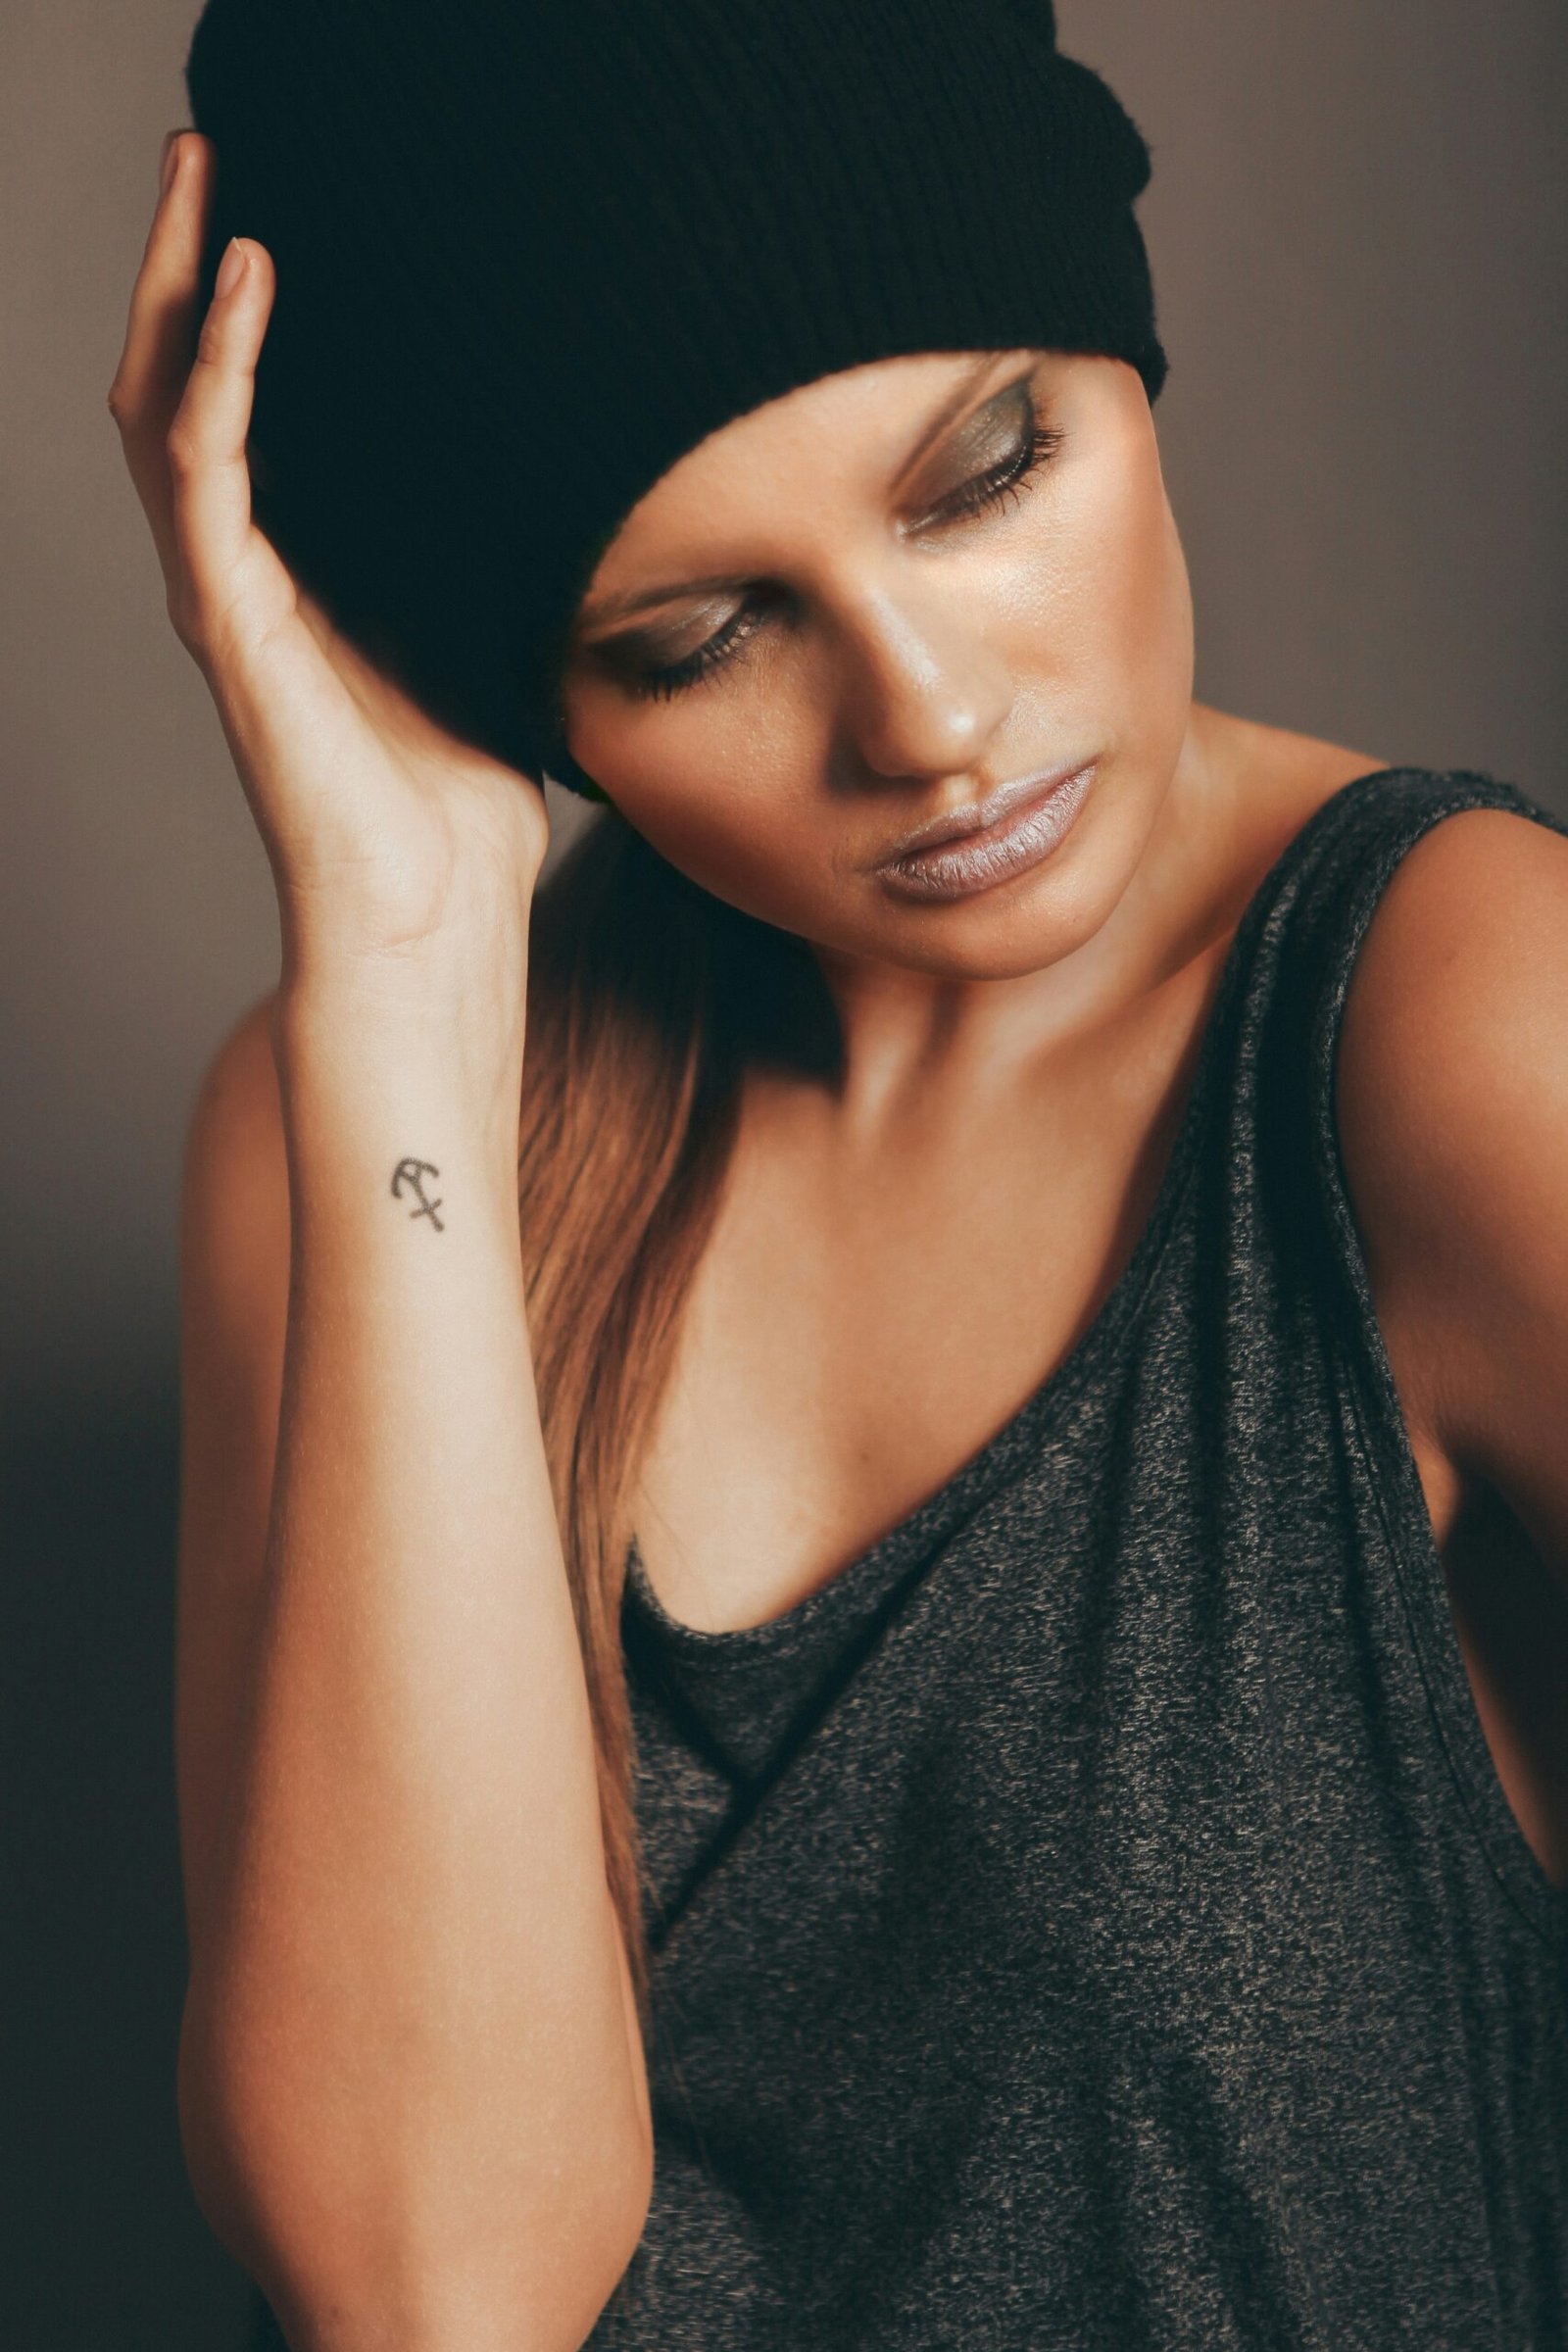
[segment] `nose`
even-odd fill
[[[860,595],[852,611],[841,611],[842,682],[838,705],[841,742],[846,762],[896,779],[955,774],[978,766],[1011,708],[1014,687],[1001,651],[987,640],[982,622],[934,589],[920,596],[879,590]]]

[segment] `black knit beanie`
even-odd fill
[[[258,239],[276,263],[277,290],[258,371],[251,441],[257,520],[338,624],[446,725],[514,765],[597,793],[564,748],[559,681],[567,632],[600,557],[633,505],[676,460],[728,420],[815,378],[895,355],[1047,347],[1118,356],[1140,370],[1152,401],[1166,374],[1134,201],[1150,177],[1147,145],[1103,81],[1057,51],[1051,0],[206,0],[185,65],[193,126],[214,142],[218,169],[201,298],[231,234]]]

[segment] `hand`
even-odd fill
[[[286,978],[427,961],[433,945],[449,966],[453,939],[471,934],[503,982],[514,981],[550,827],[542,785],[446,733],[350,644],[300,587],[252,516],[247,446],[257,363],[276,285],[271,257],[253,239],[235,238],[225,259],[230,277],[196,333],[195,289],[217,157],[211,141],[187,129],[166,141],[169,168],[131,299],[125,342],[108,402],[164,567],[170,620],[205,676],[279,888]]]

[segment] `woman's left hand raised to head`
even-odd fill
[[[520,995],[529,907],[550,837],[542,781],[514,770],[444,730],[334,626],[253,518],[249,441],[257,367],[277,283],[270,255],[254,238],[233,238],[205,318],[197,319],[200,266],[218,161],[212,141],[190,130],[170,134],[156,212],[132,294],[123,349],[108,401],[164,569],[170,620],[206,679],[272,869],[281,906],[286,988],[400,989],[410,981],[423,1006],[444,996],[454,1008],[483,1003],[497,1036],[496,1008]]]

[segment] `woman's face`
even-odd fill
[[[580,610],[564,682],[568,748],[636,830],[690,879],[746,911],[829,949],[956,977],[1002,977],[1039,969],[1098,930],[1131,879],[1174,774],[1189,724],[1193,679],[1192,606],[1144,385],[1132,368],[1107,358],[1018,352],[900,357],[821,379],[733,420],[680,459],[631,512],[599,564]],[[953,896],[921,893],[877,868],[913,831],[1015,779],[1080,770],[1095,769],[1070,827],[1046,857]]]

